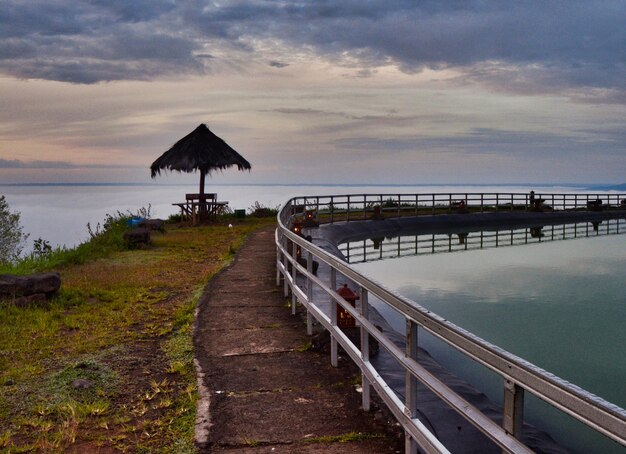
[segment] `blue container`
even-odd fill
[[[127,225],[131,228],[135,228],[139,226],[139,224],[145,220],[144,218],[134,217],[133,217],[128,220],[127,221]]]

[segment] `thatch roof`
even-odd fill
[[[222,170],[236,165],[239,170],[251,170],[251,164],[220,138],[210,131],[205,124],[201,124],[192,132],[175,143],[172,147],[151,164],[151,177],[153,178],[163,170],[171,170],[185,172],[191,172],[197,170],[203,175],[209,174],[215,170]]]

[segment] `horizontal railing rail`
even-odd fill
[[[371,203],[389,200],[395,200],[394,214],[404,217],[404,208],[419,216],[425,214],[424,208],[434,214],[447,201],[444,210],[471,210],[477,206],[473,202],[480,201],[480,211],[491,211],[495,208],[550,210],[555,209],[620,209],[624,207],[625,196],[616,194],[592,195],[568,194],[534,196],[543,201],[531,203],[529,194],[464,194],[462,199],[456,194],[401,194],[397,195],[361,195],[297,197],[287,202],[279,213],[275,240],[277,249],[277,286],[282,280],[285,296],[290,294],[293,314],[299,301],[307,310],[307,333],[312,334],[314,319],[331,333],[331,364],[337,366],[337,349],[340,345],[361,369],[363,409],[368,410],[370,406],[370,387],[375,390],[405,430],[408,452],[416,452],[417,444],[426,452],[449,452],[417,417],[417,382],[422,383],[483,433],[505,452],[532,452],[521,442],[525,391],[527,391],[613,440],[626,446],[626,411],[476,336],[360,274],[344,261],[308,241],[300,233],[301,223],[313,210],[316,222],[332,222],[367,218],[367,214],[386,215],[386,211],[379,211]],[[497,424],[417,363],[417,337],[418,327],[427,331],[502,377],[504,398],[502,427]],[[369,294],[404,316],[406,322],[406,348],[402,350],[369,321]],[[369,339],[374,340],[390,354],[405,371],[407,376],[404,400],[388,385],[369,360]],[[338,326],[337,308],[353,317],[361,332],[359,346],[352,342]],[[340,280],[359,287],[360,305],[356,309],[335,291]],[[465,200],[464,205],[452,205],[458,200]],[[415,206],[408,207],[408,200],[415,201]],[[330,303],[330,309],[323,306]]]

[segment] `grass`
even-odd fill
[[[249,233],[258,228],[272,224],[274,220],[249,217],[242,220],[226,219],[222,223],[192,228],[170,224],[165,234],[153,233],[151,246],[143,249],[126,250],[122,237],[126,223],[113,221],[105,231],[96,231],[91,241],[71,250],[58,249],[40,258],[31,257],[10,268],[2,267],[0,273],[25,274],[34,271],[56,270],[62,274],[62,289],[46,306],[17,307],[9,303],[0,303],[0,452],[50,451],[116,449],[127,452],[195,452],[193,441],[196,401],[196,381],[193,363],[192,329],[195,309],[206,282],[230,261]]]

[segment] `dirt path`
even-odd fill
[[[360,407],[360,395],[355,391],[356,371],[344,359],[338,368],[333,368],[327,355],[308,349],[311,340],[307,335],[301,316],[292,316],[282,295],[282,288],[275,286],[275,249],[273,241],[273,229],[263,229],[253,234],[236,255],[234,262],[210,282],[201,301],[194,340],[197,361],[201,372],[200,387],[204,394],[199,406],[201,421],[196,430],[196,437],[204,453],[224,451],[254,453],[278,452],[301,453],[378,453],[403,451],[403,439],[380,412],[364,412]]]

